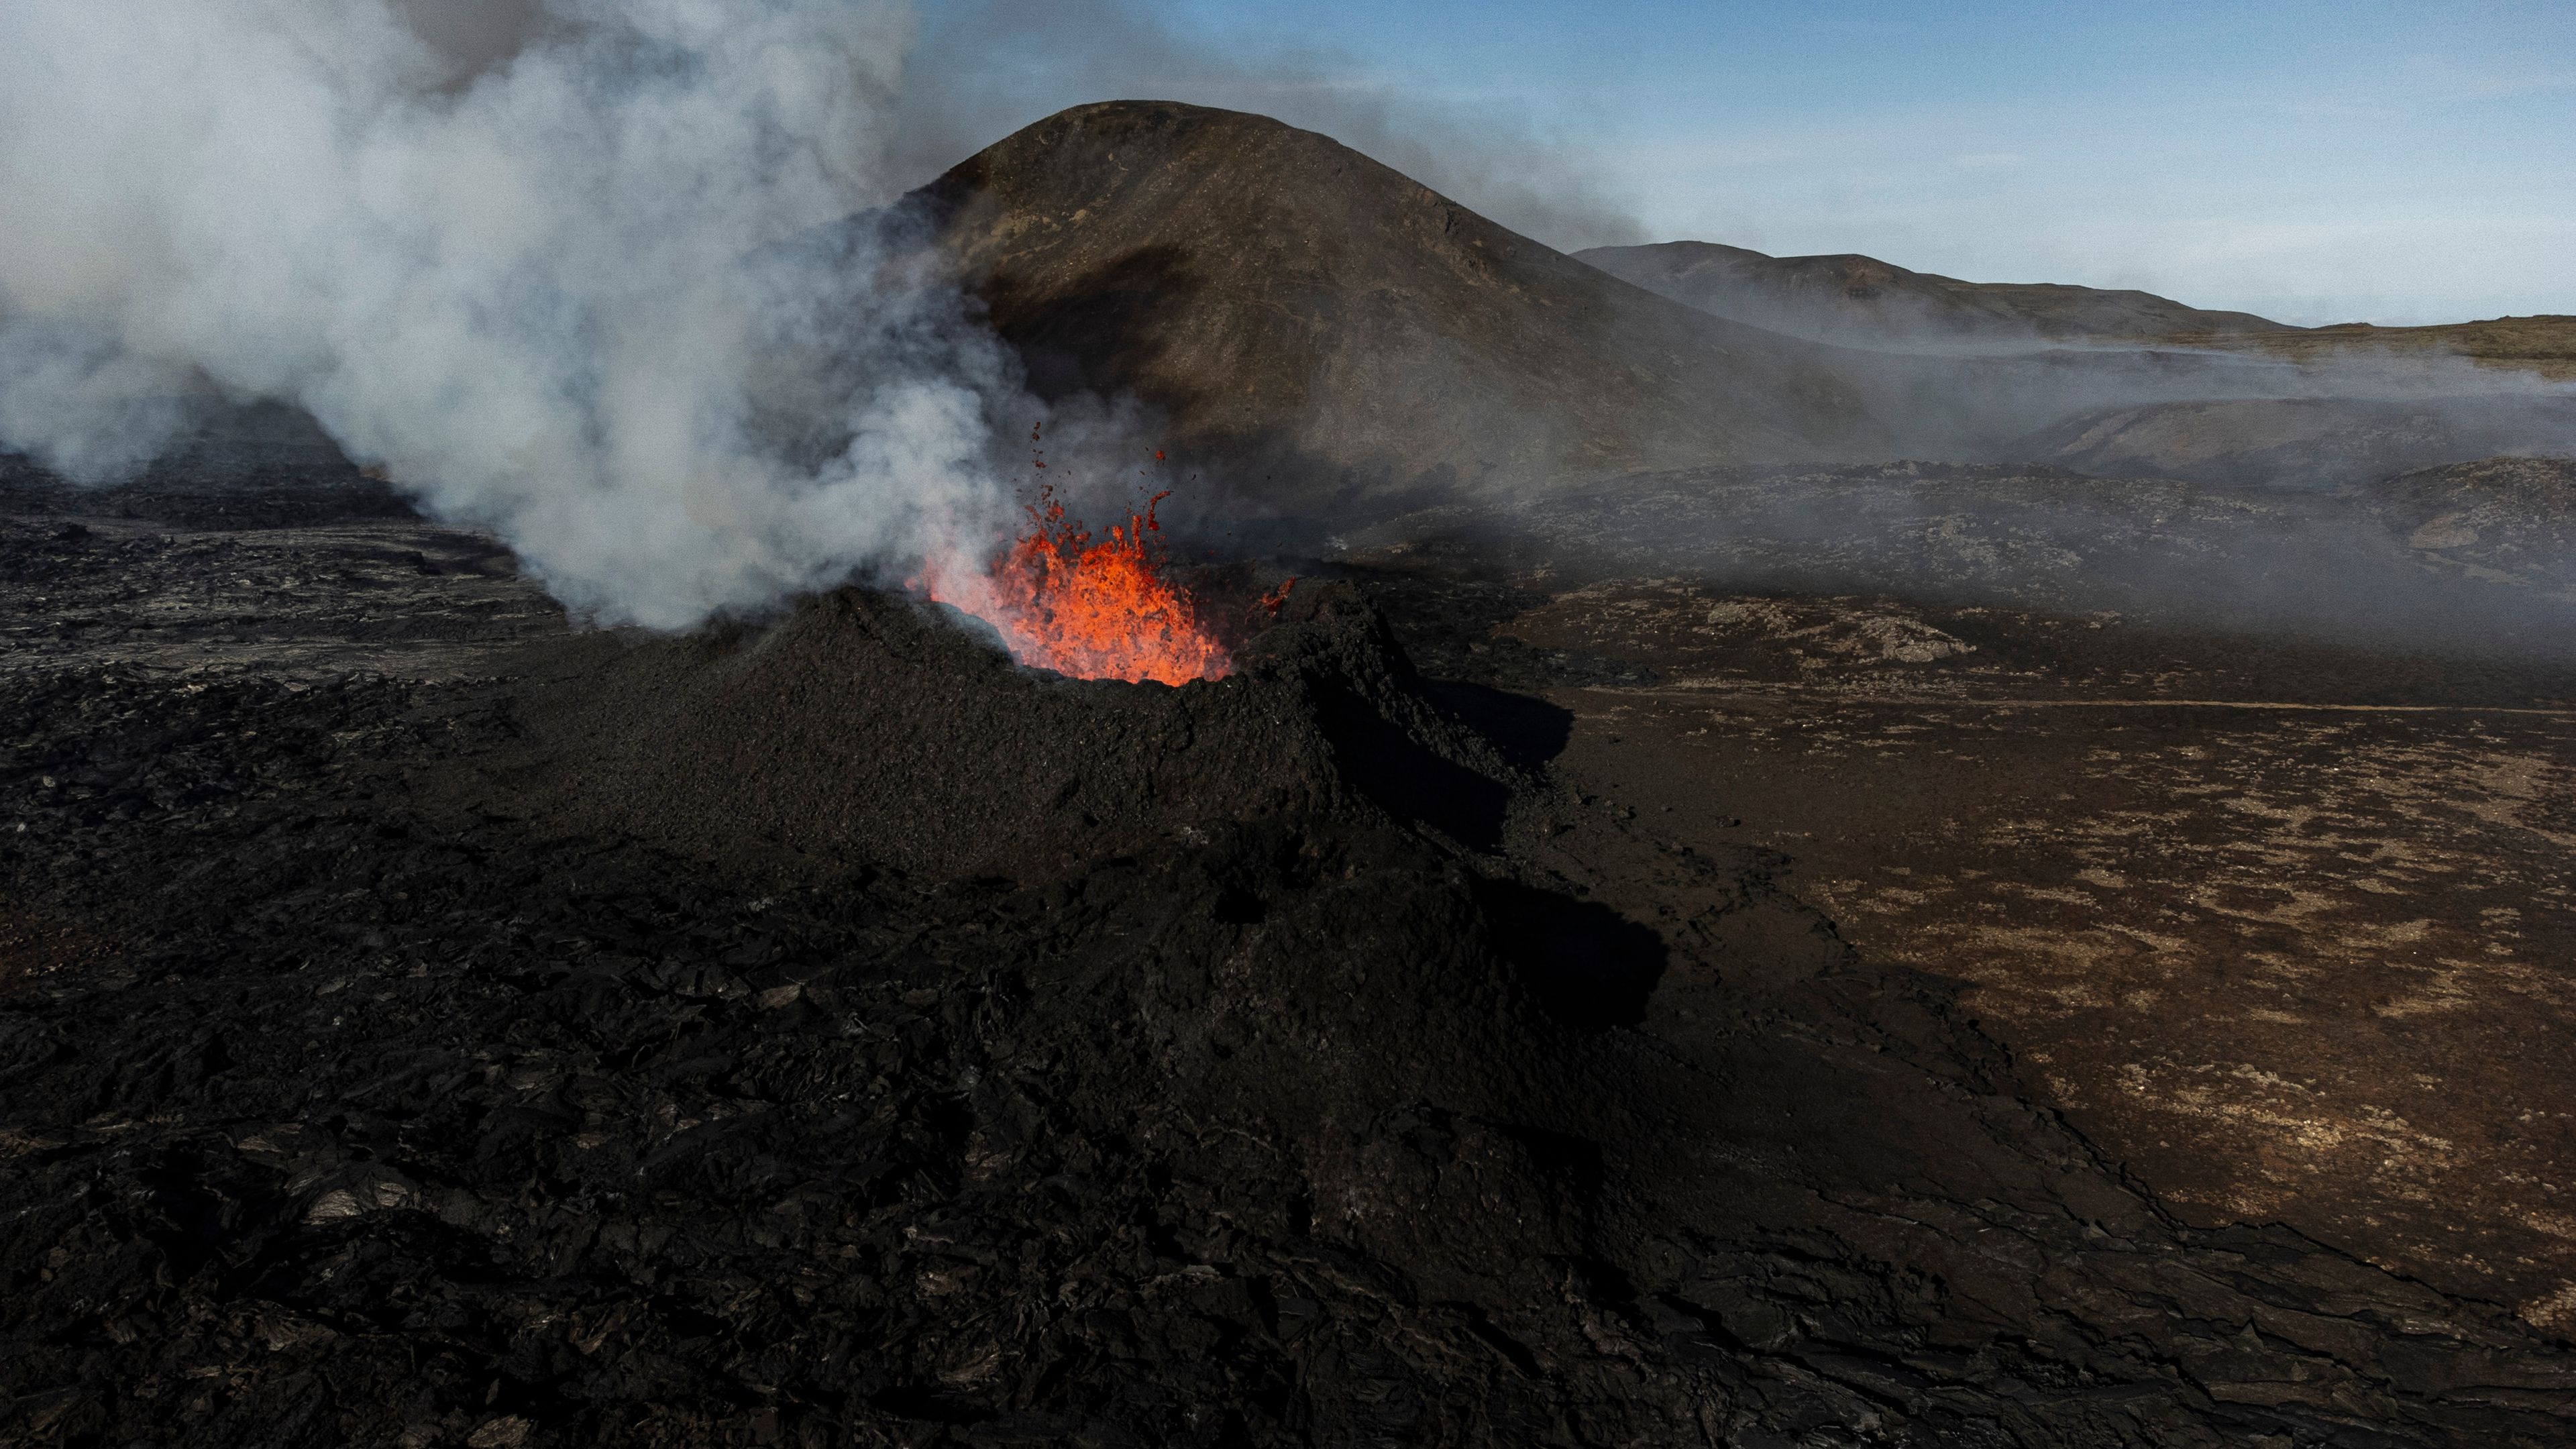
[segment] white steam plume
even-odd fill
[[[905,7],[868,0],[554,0],[526,8],[519,47],[464,74],[385,0],[0,0],[0,442],[91,479],[139,465],[178,422],[172,398],[193,389],[300,403],[358,460],[382,464],[442,517],[494,527],[567,606],[599,620],[681,628],[720,610],[749,608],[979,531],[994,500],[993,409],[1030,413],[1001,344],[968,321],[956,292],[906,264],[897,221],[844,221],[892,199],[885,149],[913,19]]]

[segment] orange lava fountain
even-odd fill
[[[1165,559],[1154,510],[1166,491],[1099,538],[1067,515],[1065,505],[1044,487],[1030,509],[1031,531],[1015,541],[980,576],[950,577],[933,568],[921,580],[928,596],[979,616],[997,628],[1014,660],[1073,676],[1171,684],[1225,676],[1233,661],[1206,629],[1188,592],[1163,574]]]

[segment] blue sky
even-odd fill
[[[1030,111],[1119,91],[1257,108],[1333,132],[1346,116],[1361,150],[1402,150],[1409,130],[1427,148],[1380,158],[1438,168],[1438,150],[1527,144],[1546,158],[1529,175],[1574,195],[1572,224],[1523,209],[1532,230],[1561,245],[1628,234],[1725,241],[1782,254],[1849,250],[1971,279],[2127,285],[2295,321],[2419,322],[2576,308],[2576,3],[1810,3],[1254,0],[1128,5],[1088,0],[1101,51],[1087,67],[1064,63],[1064,34],[1027,55],[1017,90]],[[1504,215],[1514,167],[1491,157],[1430,180]],[[1097,23],[1112,14],[1157,43]]]

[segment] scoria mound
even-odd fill
[[[969,615],[855,587],[806,599],[781,621],[672,639],[594,634],[542,649],[522,705],[530,749],[455,787],[471,799],[505,798],[719,861],[832,874],[885,865],[938,879],[994,873],[1028,881],[1079,868],[1085,862],[1237,823],[1306,816],[1342,818],[1370,804],[1453,837],[1490,843],[1499,832],[1505,772],[1492,751],[1433,710],[1381,618],[1346,586],[1309,587],[1288,597],[1281,620],[1253,635],[1229,676],[1175,687],[1077,679],[1013,666]]]

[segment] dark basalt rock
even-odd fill
[[[1432,709],[1378,614],[1345,585],[1294,592],[1281,620],[1250,639],[1230,676],[1173,687],[1072,679],[1013,665],[979,623],[948,608],[852,587],[805,600],[781,621],[676,639],[594,636],[552,651],[522,709],[535,748],[465,790],[624,831],[715,861],[761,860],[829,873],[885,866],[936,878],[997,874],[1027,880],[1234,824],[1299,817],[1341,818],[1370,804],[1488,845],[1498,839],[1507,773],[1490,749]]]
[[[1480,1364],[1483,1311],[1423,1307],[1423,1297],[1542,1295],[1577,1245],[1599,1169],[1582,1145],[1518,1110],[1552,1027],[1487,947],[1469,872],[1337,769],[1338,752],[1396,741],[1463,775],[1479,748],[1422,701],[1375,613],[1347,591],[1313,590],[1229,680],[1182,689],[1084,684],[1018,671],[903,601],[843,593],[756,635],[617,646],[599,663],[507,690],[243,686],[177,694],[113,674],[20,691],[21,757],[52,773],[11,778],[39,828],[9,841],[16,880],[47,879],[41,927],[9,941],[10,1271],[7,1386],[33,1432],[57,1442],[838,1442],[851,1434],[1162,1443],[1464,1426],[1493,1410],[1423,1377],[1382,1321],[1428,1313]],[[890,776],[917,793],[887,806],[847,773],[806,813],[701,814],[731,789],[793,787],[782,748],[813,743],[820,772],[859,770],[866,746],[943,720],[974,743],[1031,750],[1050,769],[1094,748],[1123,808],[1084,826],[1016,805],[1012,771]],[[1032,889],[988,876],[1004,855],[902,841],[901,816],[939,782],[1051,877]],[[615,776],[549,774],[585,687],[618,709],[669,687],[676,708],[629,728]],[[585,802],[569,784],[649,790],[672,751],[728,731],[738,747],[718,788],[656,813]],[[696,857],[762,827],[799,852],[798,871],[709,871]],[[541,787],[479,812],[459,811],[462,784],[514,776]],[[615,841],[612,816],[688,852]]]
[[[2534,1445],[2563,1442],[2576,1370],[2524,1326],[2272,1230],[2182,1231],[2013,1087],[2012,1066],[1919,977],[1869,966],[1771,881],[1776,861],[1679,854],[1546,790],[1524,728],[1511,766],[1432,705],[1362,599],[1315,588],[1228,680],[1174,690],[1033,676],[900,600],[842,593],[764,629],[683,641],[574,640],[500,680],[184,678],[128,667],[26,670],[1,683],[0,976],[0,1441],[65,1445],[1384,1444]],[[1577,897],[1528,846],[1563,829],[1594,840],[1670,908],[1652,929]],[[1067,773],[1090,820],[1027,789]]]

